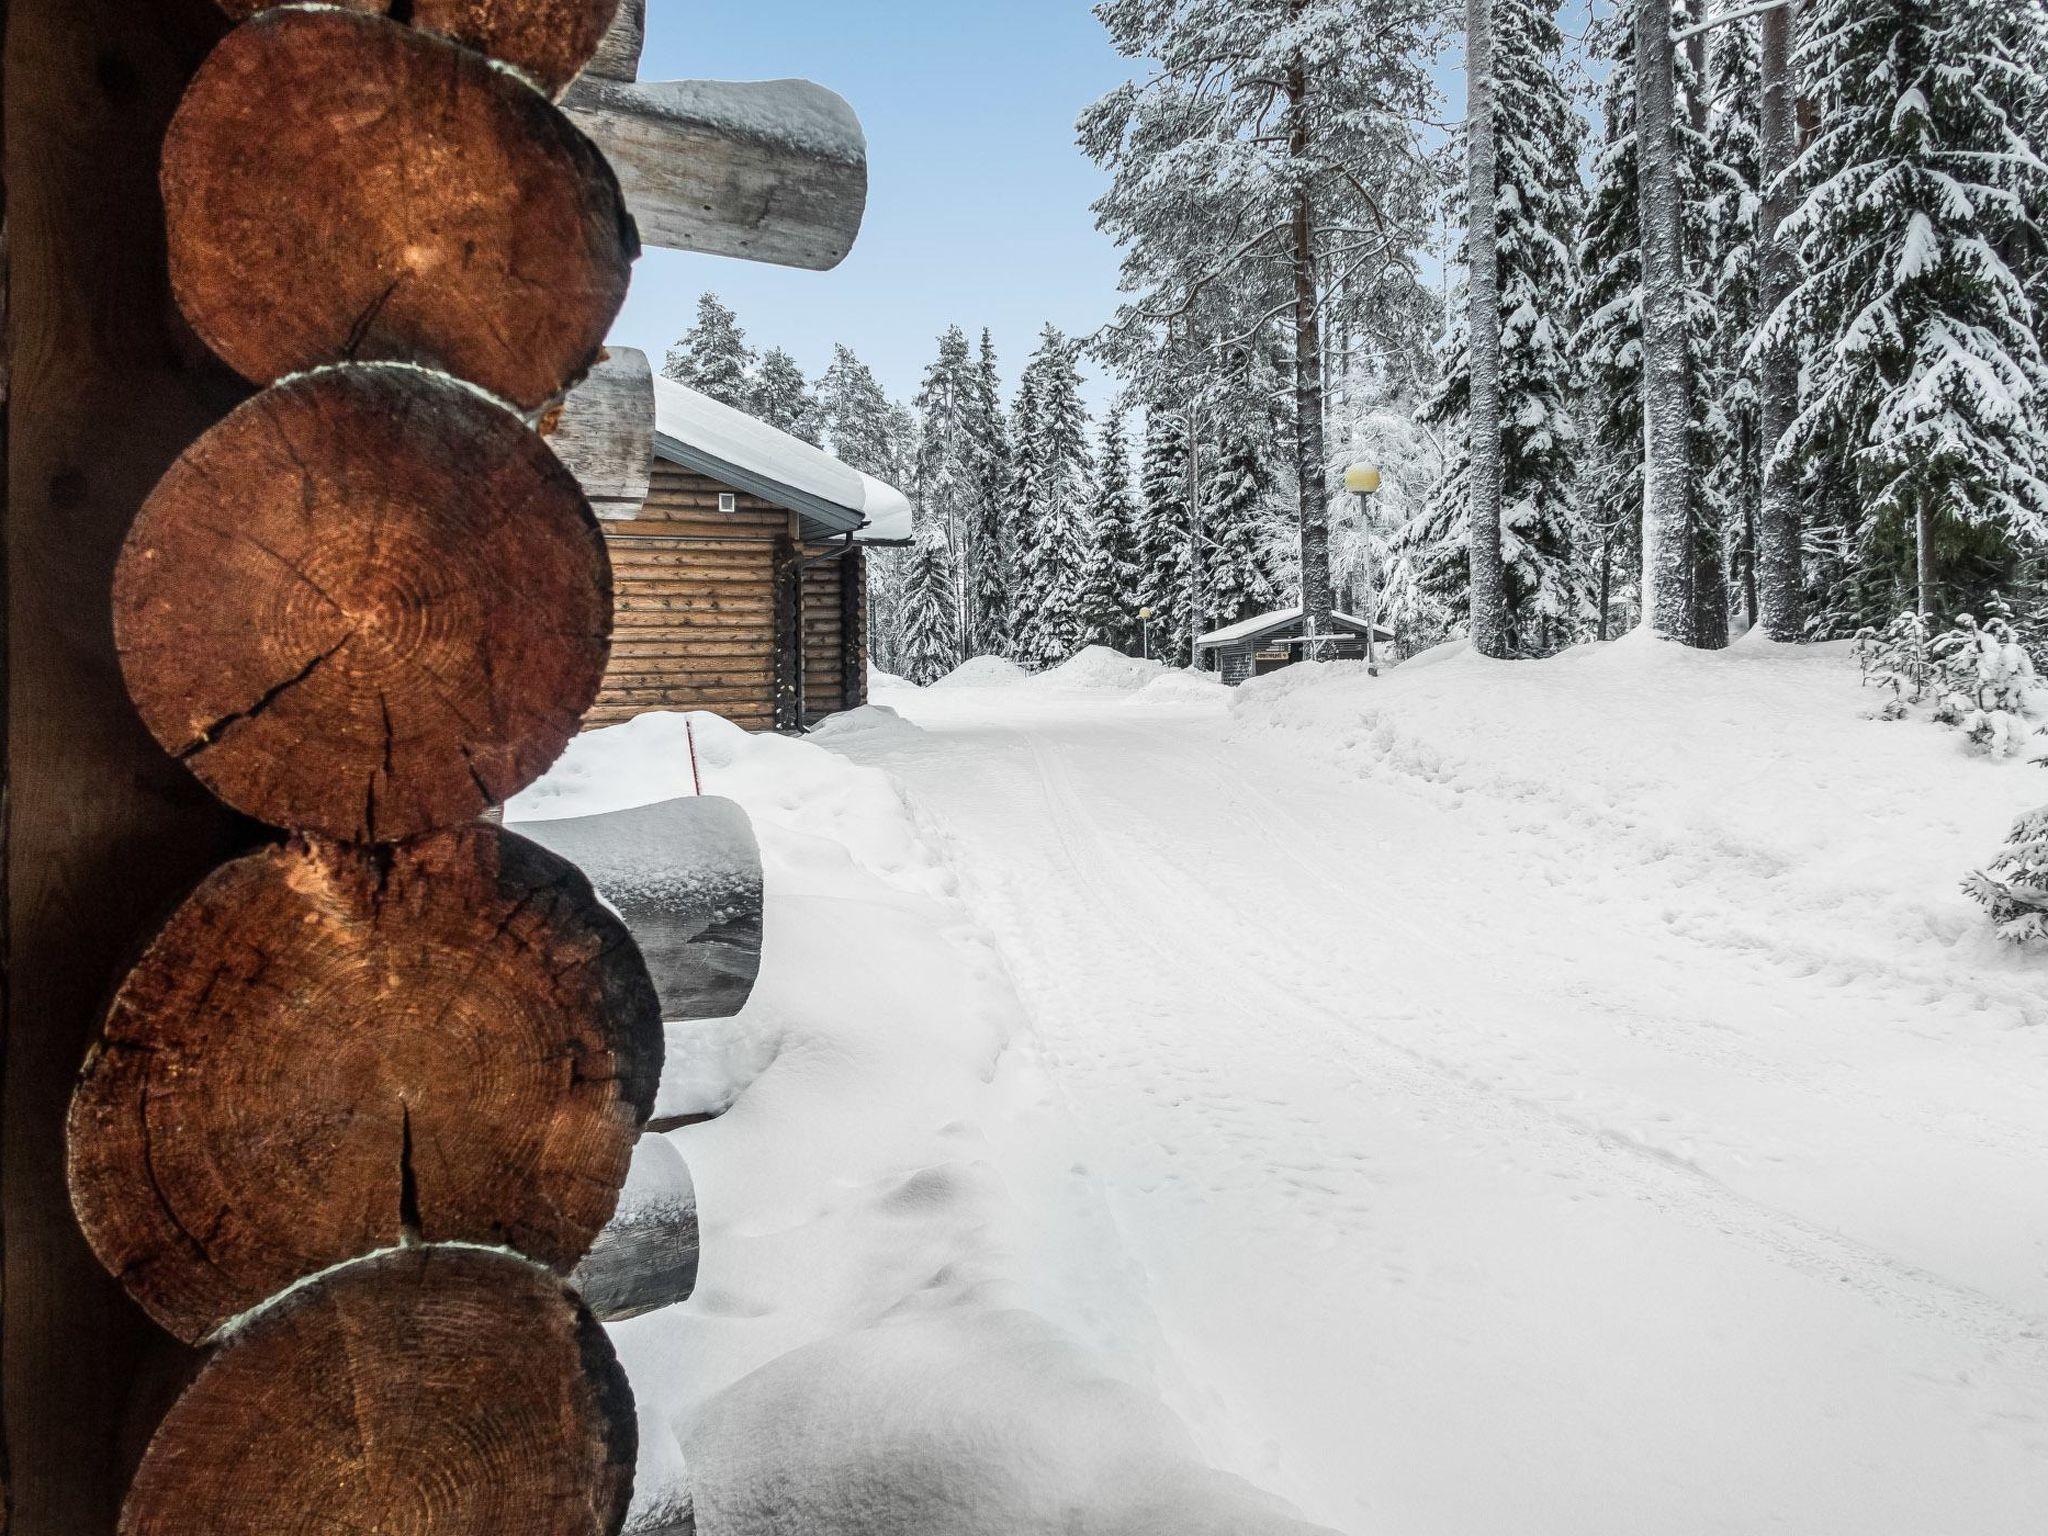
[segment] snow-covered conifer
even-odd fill
[[[967,542],[968,566],[964,581],[967,620],[964,644],[969,655],[1008,654],[1012,556],[1006,536],[1011,440],[1000,397],[1000,379],[993,340],[985,328],[967,390],[967,425],[973,447],[972,478]]]
[[[913,477],[919,504],[947,542],[950,564],[962,596],[972,577],[969,525],[972,515],[977,450],[971,418],[972,359],[966,335],[959,326],[951,326],[940,338],[938,355],[927,370],[915,402],[919,417],[918,448]],[[966,618],[963,605],[955,631],[964,630]]]
[[[820,438],[818,400],[796,359],[784,350],[776,346],[763,353],[749,386],[749,412],[766,424],[816,446]]]
[[[1492,101],[1496,152],[1495,247],[1499,309],[1499,463],[1503,654],[1544,655],[1577,638],[1590,614],[1589,584],[1584,576],[1585,540],[1576,504],[1578,442],[1570,348],[1580,284],[1572,244],[1584,213],[1578,167],[1583,129],[1563,79],[1562,39],[1550,0],[1493,0],[1495,29]],[[1472,437],[1467,430],[1473,385],[1467,318],[1462,316],[1449,342],[1445,381],[1425,409],[1425,420],[1444,428],[1455,445],[1450,465],[1432,505],[1403,541],[1432,589],[1461,609],[1468,607],[1471,496],[1475,482]]]
[[[907,680],[924,686],[943,677],[961,662],[957,633],[957,603],[952,562],[938,518],[920,513],[919,525],[901,574],[899,663]]]
[[[1189,596],[1190,510],[1188,500],[1188,443],[1185,419],[1174,412],[1154,408],[1148,415],[1140,482],[1142,514],[1139,544],[1140,607],[1153,610],[1148,629],[1152,655],[1181,664],[1189,661],[1189,636],[1194,633]]]
[[[1229,433],[1207,497],[1201,570],[1202,584],[1195,624],[1202,633],[1273,609],[1278,605],[1276,588],[1269,569],[1267,526],[1274,501],[1271,478],[1258,438],[1242,428]]]
[[[2048,940],[2048,807],[2041,807],[2018,820],[2004,848],[1987,868],[1968,877],[1963,890],[1988,909],[2001,939],[2020,945]]]
[[[755,360],[734,312],[722,303],[714,292],[701,294],[696,322],[667,353],[663,374],[735,409],[748,410],[750,402],[750,372]]]
[[[2032,659],[2014,632],[2006,614],[1990,614],[1981,624],[1972,615],[1958,615],[1952,628],[1933,641],[1932,657],[1939,699],[1935,718],[1960,728],[1971,741],[1995,757],[2018,752],[2028,733],[2027,718],[2036,712],[2038,681]]]
[[[1925,615],[1903,612],[1882,629],[1867,628],[1859,634],[1855,650],[1862,667],[1865,686],[1889,690],[1892,696],[1884,708],[1884,718],[1902,718],[1905,705],[1919,703],[1926,697],[1932,684],[1934,666],[1931,627]]]
[[[851,467],[896,485],[908,482],[906,461],[910,445],[901,415],[886,396],[871,370],[845,345],[835,345],[833,360],[820,383],[820,406],[833,454]]]
[[[1796,62],[1821,124],[1795,170],[1806,197],[1785,226],[1802,256],[1803,279],[1768,322],[1767,333],[1807,360],[1802,407],[1785,442],[1828,496],[1830,515],[1859,564],[1886,564],[1921,612],[1961,607],[1956,548],[1987,531],[2012,546],[2038,545],[2048,534],[2048,370],[2044,365],[2036,302],[2012,264],[2011,253],[2039,250],[2047,169],[2019,111],[2034,83],[1996,0],[1813,0],[1804,17]]]
[[[1100,643],[1127,652],[1136,650],[1141,569],[1139,552],[1140,512],[1133,490],[1126,420],[1123,410],[1112,410],[1104,424],[1098,455],[1099,490],[1084,563],[1080,605],[1085,643]]]
[[[1093,514],[1096,487],[1077,363],[1078,347],[1056,327],[1048,324],[1029,368],[1034,384],[1029,476],[1019,525],[1029,530],[1029,542],[1020,550],[1017,658],[1029,665],[1050,666],[1066,659],[1080,647],[1082,634],[1080,606],[1086,527]]]

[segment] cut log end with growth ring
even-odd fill
[[[210,876],[176,913],[120,989],[72,1103],[68,1135],[73,1204],[93,1249],[147,1311],[174,1334],[193,1342],[311,1273],[408,1240],[505,1246],[567,1273],[611,1217],[658,1082],[663,1042],[654,988],[628,934],[572,866],[523,839],[483,824],[387,850],[301,842],[238,859]]]
[[[558,94],[597,55],[622,6],[633,0],[326,0],[342,8],[381,16],[408,17],[414,26],[445,37],[520,69],[548,94]],[[239,21],[295,0],[217,0],[223,10]]]
[[[229,1338],[158,1429],[126,1501],[120,1536],[281,1536],[344,1531],[396,1536],[615,1536],[625,1520],[633,1479],[638,1435],[630,1389],[602,1329],[560,1280],[509,1255],[428,1247],[382,1255],[324,1276],[251,1320]]]
[[[173,291],[196,332],[229,364],[259,385],[320,364],[395,360],[445,370],[529,411],[540,410],[590,368],[624,299],[639,240],[606,157],[542,94],[471,50],[381,17],[326,7],[266,11],[227,36],[196,75],[166,136],[162,171]]]
[[[454,382],[407,367],[322,369],[255,397],[187,451],[158,486],[133,527],[116,573],[115,631],[130,692],[151,732],[227,803],[270,824],[348,841],[398,840],[464,824],[537,779],[571,740],[600,687],[609,651],[612,582],[601,532],[573,477],[515,416]]]

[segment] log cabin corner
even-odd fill
[[[811,445],[674,381],[657,377],[651,463],[644,503],[595,498],[615,572],[616,626],[611,664],[586,727],[613,725],[651,711],[706,709],[752,731],[801,732],[828,716],[867,703],[867,546],[900,542],[909,536],[910,504],[903,494]]]

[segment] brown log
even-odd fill
[[[656,399],[651,363],[645,353],[633,348],[612,347],[587,377],[541,420],[541,432],[563,463],[575,475],[599,517],[608,521],[638,518],[649,493],[656,438]]]
[[[92,1248],[149,1314],[181,1338],[194,1341],[306,1275],[410,1238],[507,1246],[566,1272],[611,1216],[637,1130],[651,1112],[663,1052],[658,1003],[647,971],[625,930],[572,865],[501,829],[479,824],[390,850],[298,843],[248,856],[217,870],[182,906],[120,989],[74,1099],[68,1124],[73,1202]]]
[[[328,8],[269,11],[228,35],[195,77],[166,138],[162,171],[174,292],[196,331],[231,365],[258,384],[325,363],[384,360],[444,369],[532,412],[558,395],[593,365],[625,295],[638,240],[605,157],[541,94],[473,51],[379,17]]]
[[[618,175],[641,237],[649,245],[814,270],[831,270],[845,258],[862,228],[868,197],[867,149],[860,121],[842,97],[808,81],[631,83],[585,75],[562,99],[569,116],[601,146]]]
[[[276,386],[239,409],[181,457],[150,498],[130,534],[115,581],[115,630],[132,696],[155,737],[229,804],[272,824],[352,841],[399,839],[462,824],[533,782],[562,751],[596,692],[607,660],[611,588],[602,536],[574,480],[518,418],[450,380],[405,367],[367,366],[323,370]]]
[[[226,1342],[159,1427],[122,1511],[121,1536],[285,1536],[289,1533],[376,1532],[383,1536],[613,1536],[627,1516],[638,1434],[630,1388],[602,1329],[562,1281],[509,1255],[462,1249],[423,1248],[385,1254],[325,1276],[252,1319]]]
[[[624,8],[620,0],[411,0],[401,7],[390,0],[325,0],[330,4],[381,16],[409,9],[412,25],[443,36],[517,68],[550,95],[558,95],[595,57]],[[296,0],[217,0],[236,21]]]

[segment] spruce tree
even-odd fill
[[[821,412],[833,454],[849,466],[892,484],[906,484],[906,436],[901,418],[870,369],[848,347],[835,344],[834,357],[818,388]]]
[[[1768,322],[1767,334],[1807,360],[1801,408],[1784,445],[1828,496],[1826,514],[1855,562],[1921,612],[1950,612],[1982,595],[1969,590],[1972,569],[2007,569],[2048,535],[2048,388],[2036,304],[2020,274],[2040,256],[2048,171],[2026,133],[2025,104],[2038,83],[1997,0],[1814,0],[1804,18],[1795,62],[1822,124],[1795,168],[1806,197],[1785,226],[1802,259],[1803,278]],[[1830,622],[1847,627],[1879,618],[1836,607]]]
[[[796,360],[781,348],[769,348],[761,357],[749,387],[749,412],[768,425],[816,446],[820,443],[819,406],[815,394]]]
[[[1141,576],[1139,545],[1140,511],[1133,493],[1125,412],[1119,409],[1110,412],[1103,429],[1098,457],[1099,487],[1095,513],[1088,532],[1080,602],[1084,642],[1106,645],[1128,653],[1137,650]]]
[[[1230,432],[1215,474],[1206,517],[1202,591],[1194,627],[1201,634],[1275,609],[1277,593],[1269,566],[1268,525],[1274,502],[1274,489],[1259,439],[1252,431],[1241,429]]]
[[[750,372],[755,360],[734,312],[723,304],[715,293],[707,292],[700,296],[696,323],[668,352],[663,369],[664,375],[737,410],[748,410],[750,402]]]
[[[1079,648],[1082,638],[1081,598],[1085,530],[1093,514],[1096,486],[1077,364],[1078,346],[1049,324],[1030,366],[1036,381],[1032,473],[1026,492],[1022,523],[1031,533],[1020,570],[1020,660],[1042,667],[1058,664]]]
[[[1034,570],[1037,535],[1035,508],[1044,442],[1041,405],[1042,373],[1035,360],[1024,368],[1009,416],[1007,432],[1012,452],[1002,488],[1002,522],[1004,533],[1003,580],[1006,600],[1003,619],[1004,655],[1026,666],[1032,661],[1027,633],[1033,598],[1030,573]]]
[[[937,518],[922,516],[902,571],[899,609],[901,636],[899,649],[902,674],[913,683],[925,686],[942,678],[961,663],[957,634],[957,608],[952,561]]]
[[[967,617],[964,644],[969,656],[1009,654],[1012,555],[1006,535],[1012,443],[1000,398],[1000,379],[993,340],[984,328],[977,359],[967,387],[967,424],[973,452],[967,538],[968,563],[964,581]]]
[[[1149,607],[1154,615],[1146,627],[1152,656],[1184,666],[1191,657],[1190,636],[1196,633],[1190,600],[1189,548],[1191,519],[1188,498],[1188,443],[1184,418],[1173,412],[1156,408],[1149,413],[1141,473],[1142,520],[1138,548],[1140,568],[1140,607]]]
[[[1705,288],[1712,300],[1713,346],[1703,380],[1711,436],[1726,454],[1720,465],[1707,465],[1699,489],[1715,501],[1715,520],[1726,529],[1742,611],[1751,625],[1759,619],[1758,557],[1763,490],[1760,359],[1753,345],[1760,322],[1761,106],[1760,43],[1754,20],[1726,23],[1713,34],[1711,79],[1713,104],[1709,134],[1709,181],[1704,223]]]
[[[971,391],[973,367],[968,341],[960,327],[952,326],[940,337],[938,355],[927,370],[915,403],[919,416],[918,449],[913,479],[920,505],[947,543],[950,567],[962,590],[972,581],[972,554],[969,532],[975,483],[976,444],[973,435]],[[965,607],[957,616],[956,634],[965,627]]]
[[[1570,349],[1580,285],[1572,243],[1585,214],[1577,167],[1583,130],[1562,76],[1563,38],[1549,0],[1495,0],[1492,103],[1496,166],[1495,235],[1499,321],[1499,540],[1503,604],[1501,654],[1544,655],[1577,638],[1591,613],[1584,535],[1576,502],[1579,431],[1575,420]],[[1468,608],[1470,522],[1475,466],[1468,425],[1473,383],[1467,319],[1462,317],[1449,342],[1444,382],[1424,410],[1424,419],[1445,429],[1455,446],[1444,481],[1423,518],[1402,541],[1434,596]]]

